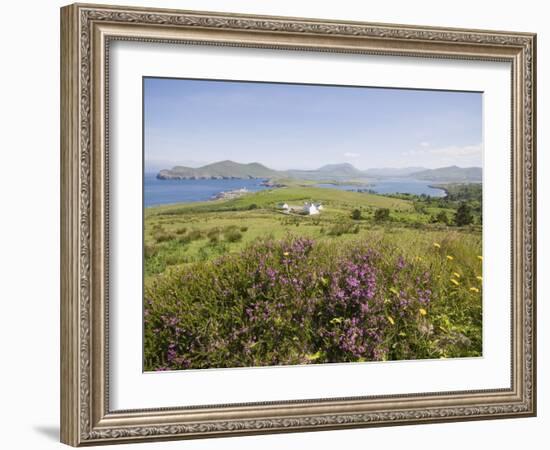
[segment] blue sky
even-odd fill
[[[360,169],[387,167],[421,166],[431,168],[453,165],[464,166],[482,166],[482,94],[461,92],[285,84],[144,78],[144,152],[146,169],[156,170],[179,164],[196,166],[227,159],[243,163],[258,162],[275,169],[313,169],[329,163],[350,163]]]

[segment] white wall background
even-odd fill
[[[3,4],[1,38],[2,68],[0,72],[0,198],[2,205],[0,220],[0,383],[1,447],[8,449],[46,449],[63,447],[58,441],[59,393],[59,60],[59,8],[63,1],[26,1]],[[542,256],[550,250],[550,242],[544,231],[550,226],[548,209],[541,201],[550,190],[550,181],[542,175],[550,162],[546,149],[549,139],[544,126],[550,119],[550,94],[546,82],[550,77],[550,32],[542,30],[550,17],[543,2],[525,0],[521,2],[464,0],[460,2],[390,0],[382,2],[279,0],[179,0],[147,1],[131,0],[132,5],[381,22],[527,31],[538,32],[539,214],[538,220],[539,238],[539,414],[537,418],[278,435],[150,444],[140,444],[139,449],[185,449],[328,448],[390,448],[455,449],[492,447],[505,449],[526,448],[544,448],[543,438],[548,435],[550,398],[547,379],[549,333],[544,324],[550,318],[545,299],[549,290],[543,282],[549,266]]]

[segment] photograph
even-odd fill
[[[147,372],[183,370],[354,363],[482,357],[483,269],[482,233],[483,213],[483,92],[361,86],[149,77],[142,77],[143,101],[143,370]]]

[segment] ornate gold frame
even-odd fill
[[[536,414],[535,257],[536,232],[535,189],[535,66],[536,38],[535,34],[319,20],[77,4],[61,8],[61,405],[61,441],[74,446],[168,439],[191,438],[466,420],[532,416]],[[107,65],[111,40],[133,40],[316,51],[506,61],[512,65],[512,279],[512,384],[509,389],[440,393],[428,393],[379,397],[261,403],[225,406],[128,411],[110,411],[108,396],[108,297],[107,238],[108,216],[108,154]]]

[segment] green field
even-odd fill
[[[145,234],[146,276],[164,271],[166,267],[203,260],[228,252],[236,252],[260,237],[267,236],[279,239],[290,233],[322,239],[356,239],[372,233],[382,231],[401,236],[406,240],[418,233],[410,230],[420,227],[434,234],[434,240],[441,236],[442,226],[429,224],[431,216],[443,211],[451,215],[453,209],[427,206],[422,214],[416,210],[413,201],[365,193],[350,192],[332,189],[309,187],[287,187],[250,194],[234,200],[222,200],[148,208],[145,211]],[[322,202],[324,209],[320,215],[308,216],[296,214],[286,214],[277,207],[281,202],[299,206],[308,201]],[[380,223],[374,221],[374,212],[380,208],[389,208],[391,221]],[[233,241],[227,239],[226,230],[236,227],[241,237]],[[361,210],[361,220],[351,220],[351,212],[355,209]]]
[[[452,189],[454,197],[440,200],[414,196],[387,196],[313,187],[307,182],[287,181],[284,187],[253,193],[234,199],[146,208],[144,222],[146,333],[145,366],[149,370],[372,360],[481,356],[481,190]],[[338,305],[326,308],[341,288],[351,300],[355,294],[340,284],[352,275],[338,272],[345,263],[355,268],[366,263],[361,275],[372,269],[377,286],[370,302],[354,304],[343,312]],[[321,214],[312,216],[282,212],[281,203],[298,207],[309,201],[322,203]],[[289,266],[286,261],[293,247],[301,249],[305,245],[309,249]],[[467,208],[468,221],[457,224],[457,211],[461,206]],[[299,276],[309,280],[310,284],[290,287],[286,284]],[[265,308],[262,327],[255,329],[257,308]],[[257,273],[254,261],[266,259],[266,272]],[[261,277],[269,280],[271,288],[256,292]],[[296,311],[290,315],[272,309],[279,304]],[[366,334],[368,326],[381,332],[376,338]],[[224,286],[218,292],[213,287],[217,282]],[[424,282],[422,293],[415,287]],[[357,326],[358,316],[364,325]],[[423,295],[431,298],[426,304]]]

